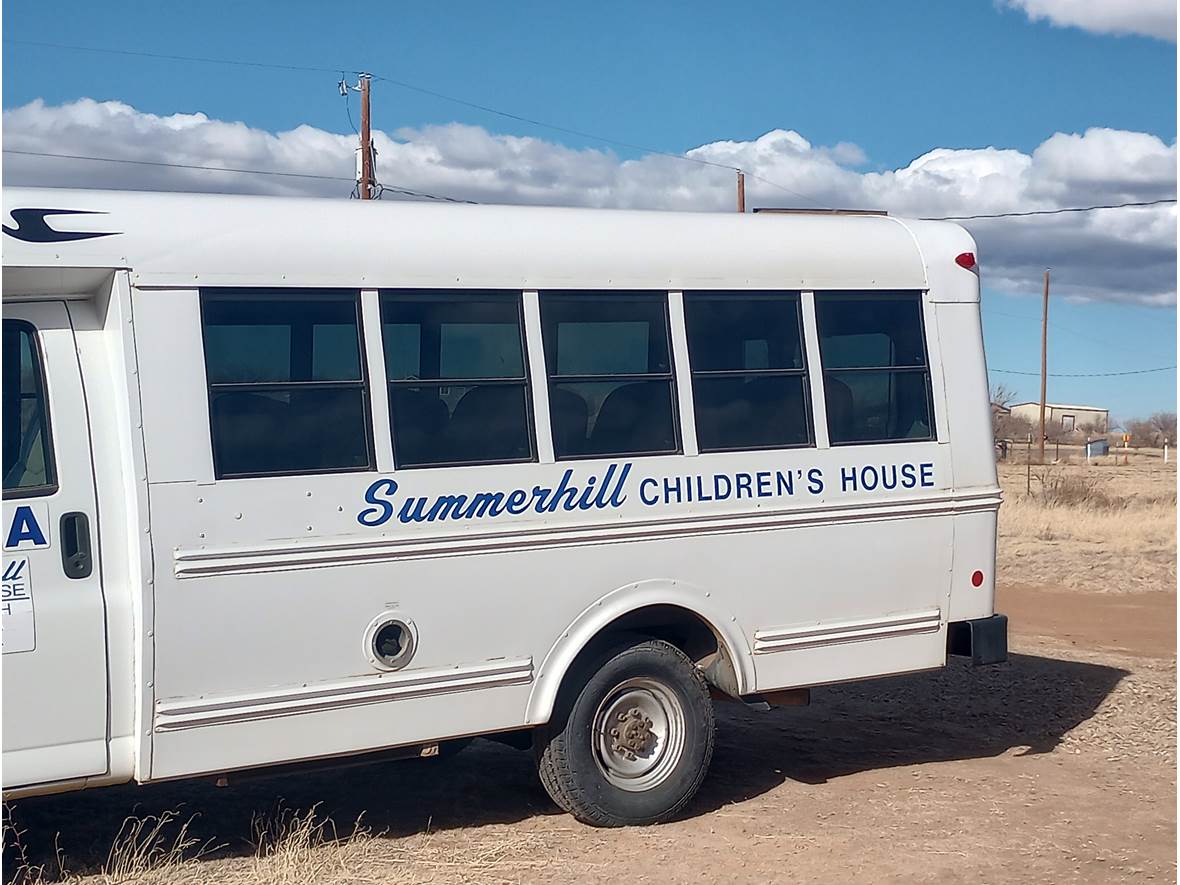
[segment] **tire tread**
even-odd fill
[[[605,645],[599,653],[591,656],[579,670],[572,685],[563,686],[554,718],[539,744],[537,768],[543,786],[556,804],[582,822],[593,826],[606,827],[625,825],[631,822],[620,819],[601,808],[577,782],[576,776],[569,763],[567,717],[574,701],[585,687],[586,682],[601,666],[617,657],[635,652],[649,653],[664,657],[691,674],[703,697],[708,714],[703,761],[683,798],[649,822],[656,823],[666,821],[680,812],[694,796],[707,773],[714,746],[715,733],[713,712],[707,683],[702,673],[682,651],[666,641],[630,635]]]

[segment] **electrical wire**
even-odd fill
[[[240,174],[249,174],[354,183],[354,179],[349,177],[269,170],[237,168],[118,158],[30,151],[4,148],[2,153],[45,158],[66,159],[194,170]],[[473,201],[432,194],[395,185],[384,185],[385,189],[410,196],[445,202],[475,204]]]
[[[1175,370],[1178,366],[1172,365],[1157,368],[1112,372],[1088,373],[1047,373],[1048,377],[1061,378],[1081,378],[1104,377],[1113,377],[1154,373],[1166,371]],[[993,368],[989,367],[988,371],[997,373],[1039,377],[1041,372],[1030,372]]]
[[[1099,210],[1145,207],[1178,202],[1176,198],[1162,198],[1156,200],[1115,204],[1099,205],[1084,207],[1071,207],[1043,210],[1018,211],[1001,213],[957,216],[923,217],[918,220],[949,221],[1004,218],[1039,216],[1087,212]]]
[[[372,74],[372,79],[472,109],[542,128],[614,146],[733,172],[742,172],[751,178],[776,188],[818,206],[826,206],[821,201],[754,173],[748,172],[738,166],[706,160],[681,153],[670,152],[559,125],[528,117],[444,93],[396,78]],[[162,60],[181,61],[307,72],[338,72],[347,68],[323,68],[173,54],[165,54],[100,47],[93,47],[38,41],[4,39],[4,43],[76,51],[104,53]],[[356,74],[366,73],[361,71],[350,71]]]

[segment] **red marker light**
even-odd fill
[[[971,583],[975,588],[981,587],[984,582],[985,577],[983,572],[979,570],[975,570],[971,576]]]
[[[973,270],[976,266],[976,258],[973,252],[964,252],[956,256],[955,263],[967,270]]]

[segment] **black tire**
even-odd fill
[[[662,823],[677,814],[693,798],[706,774],[713,750],[715,728],[713,708],[704,676],[680,650],[667,642],[633,636],[607,644],[573,671],[562,686],[551,723],[537,734],[538,768],[541,781],[555,802],[582,822],[595,826],[610,827]],[[612,736],[608,724],[623,727],[622,736]],[[632,773],[650,767],[646,774]]]

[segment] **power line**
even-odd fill
[[[919,219],[936,221],[951,220],[966,220],[1037,216],[1087,212],[1099,210],[1128,208],[1135,207],[1146,207],[1177,202],[1177,198],[1163,198],[1158,200],[1080,207],[1071,207],[1043,210],[1018,211],[1001,213],[958,216],[924,217]]]
[[[1066,378],[1112,377],[1145,374],[1174,370],[1178,367],[1174,365],[1155,368],[1114,372],[1088,373],[1048,373],[1048,377]],[[1041,373],[1001,369],[989,367],[988,372],[1039,377]]]
[[[118,158],[68,154],[61,154],[4,148],[2,153],[44,158],[65,159],[158,167],[240,174],[248,174],[354,183],[354,179],[349,177],[271,170],[249,169]],[[475,204],[473,201],[438,195],[387,184],[384,189],[410,196],[446,202]]]
[[[373,74],[372,79],[389,83],[398,87],[462,106],[530,125],[606,144],[704,166],[736,172],[746,171],[740,167],[649,147],[543,121],[475,102],[395,78]],[[277,64],[244,60],[168,54],[37,41],[6,39],[4,43],[77,51],[103,53],[161,60],[180,61],[306,72],[337,72],[349,69],[338,67],[330,68]],[[820,201],[759,175],[747,172],[750,177],[818,206],[825,205]],[[365,72],[351,71],[357,74]]]

